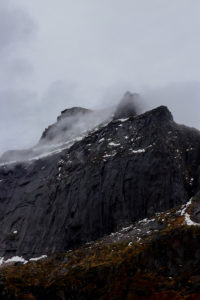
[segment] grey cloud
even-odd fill
[[[4,78],[9,81],[18,81],[22,79],[26,79],[32,75],[33,75],[34,71],[34,67],[33,66],[30,62],[25,59],[21,58],[16,58],[7,63],[6,73],[5,71],[4,74]]]
[[[39,101],[40,108],[40,112],[41,116],[45,121],[46,126],[47,126],[56,119],[56,118],[61,111],[69,107],[75,106],[76,102],[75,99],[75,95],[76,85],[72,83],[73,84],[70,84],[61,80],[58,80],[51,83],[50,84],[44,92],[44,93]]]
[[[27,78],[32,74],[34,68],[31,62],[26,59],[24,55],[20,53],[20,48],[24,49],[27,42],[32,40],[33,36],[36,31],[36,24],[27,12],[23,9],[16,6],[13,1],[7,0],[2,0],[0,3],[0,68],[0,88],[5,88],[5,86],[12,88],[12,84],[17,83],[22,79]]]
[[[16,7],[16,2],[8,0],[1,0],[0,5],[0,106],[0,132],[1,134],[0,153],[11,147],[17,148],[29,146],[35,139],[33,128],[38,125],[33,118],[36,100],[36,93],[23,87],[24,79],[28,83],[27,79],[33,74],[34,68],[32,64],[20,51],[20,47],[24,48],[29,40],[30,42],[36,30],[36,24],[27,12],[23,9],[17,6]]]
[[[38,123],[36,111],[36,107],[34,105],[37,95],[29,91],[23,90],[19,90],[9,89],[3,90],[3,88],[0,92],[0,101],[1,105],[0,116],[0,137],[1,135],[0,151],[1,153],[6,150],[10,148],[19,148],[28,147],[37,140],[38,133],[34,133],[38,131]]]
[[[76,86],[76,85],[72,83],[68,83],[61,80],[57,80],[57,81],[52,82],[47,89],[44,96],[44,102],[48,103],[48,105],[59,107],[60,110],[64,109],[66,105],[70,105],[69,106],[73,105],[73,97],[75,92]]]
[[[190,82],[179,82],[171,84],[158,88],[152,88],[144,90],[143,94],[145,99],[146,109],[150,109],[159,105],[166,105],[172,112],[174,116],[176,122],[180,123],[184,123],[187,125],[195,127],[200,129],[200,120],[199,116],[200,106],[200,82],[196,81],[192,81]]]
[[[19,43],[27,39],[31,36],[34,31],[36,26],[32,19],[24,10],[17,8],[15,8],[12,2],[8,0],[1,0],[0,5],[0,51],[7,50],[8,47],[12,46],[16,43]]]

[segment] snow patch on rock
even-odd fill
[[[180,215],[185,217],[185,223],[189,226],[200,226],[200,224],[193,221],[192,221],[190,216],[189,213],[186,212],[186,211],[188,208],[192,203],[192,198],[184,205],[183,205],[181,210],[177,212],[181,213],[180,214]]]
[[[29,259],[29,261],[37,261],[47,258],[47,255],[42,255],[42,256],[34,258]]]
[[[120,144],[118,143],[111,142],[107,145],[115,147],[120,146]]]
[[[125,121],[129,120],[129,118],[125,118],[123,119],[118,119],[117,121],[125,122]]]
[[[24,264],[28,263],[26,262],[29,262],[22,257],[18,256],[14,256],[10,258],[6,260],[5,261],[3,257],[0,258],[0,265],[4,264],[13,263],[19,262]]]
[[[22,257],[18,256],[14,256],[6,260],[5,261],[4,257],[0,257],[0,266],[3,265],[15,263],[19,262],[20,263],[27,264],[28,262],[37,261],[47,258],[47,255],[42,255],[42,256],[34,258],[30,258],[32,259],[27,260]]]

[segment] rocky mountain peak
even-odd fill
[[[166,106],[160,106],[155,109],[151,111],[156,119],[159,121],[173,121],[173,117],[172,114]]]
[[[114,119],[117,119],[130,117],[136,115],[137,113],[136,100],[137,102],[139,98],[139,94],[135,93],[132,93],[128,91],[128,92],[125,93],[122,99],[118,105],[114,114]]]
[[[85,118],[85,122],[88,115],[89,116],[92,112],[92,110],[87,109],[80,107],[71,107],[73,108],[66,109],[62,111],[60,116],[57,117],[57,122],[51,125],[47,128],[45,130],[42,135],[41,140],[39,141],[43,142],[41,143],[51,141],[55,139],[59,140],[59,138],[62,140],[66,133],[81,120],[81,118]]]

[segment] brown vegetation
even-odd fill
[[[200,229],[194,226],[190,227],[180,225],[171,229],[168,228],[155,234],[150,238],[146,239],[141,242],[136,242],[131,245],[124,243],[105,244],[101,242],[72,251],[65,254],[61,254],[38,262],[31,262],[25,265],[19,264],[1,269],[0,290],[1,299],[80,299],[146,299],[150,300],[163,299],[200,299]]]

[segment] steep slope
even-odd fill
[[[95,242],[89,243],[78,249],[46,258],[42,258],[38,261],[31,260],[25,264],[10,265],[9,260],[1,267],[0,284],[0,298],[5,300],[12,299],[53,299],[72,299],[76,300],[97,299],[108,299],[161,300],[182,299],[193,300],[200,299],[200,291],[199,287],[200,277],[200,258],[199,254],[200,244],[200,225],[192,221],[193,215],[200,203],[200,197],[193,197],[186,205],[161,213],[157,213],[154,218],[142,220],[120,230]]]
[[[123,119],[116,119],[91,132],[81,140],[74,143],[71,147],[60,150],[42,158],[19,163],[2,165],[0,169],[0,256],[8,257],[20,254],[26,258],[58,252],[62,252],[115,231],[122,227],[144,218],[153,216],[157,212],[161,212],[185,203],[198,192],[200,181],[200,134],[197,130],[178,125],[174,122],[171,114],[166,107],[160,107],[144,114]]]

